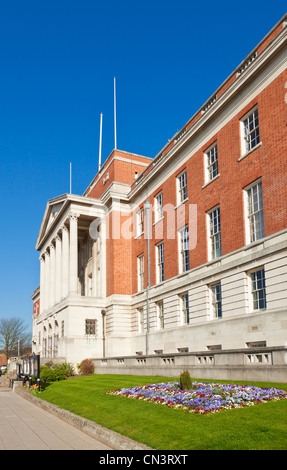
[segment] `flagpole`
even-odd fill
[[[70,194],[72,194],[72,164],[70,161]]]
[[[98,171],[100,171],[101,167],[101,162],[102,146],[102,121],[103,115],[101,112],[100,119],[100,133],[99,150],[99,156]]]
[[[114,146],[116,150],[117,148],[117,138],[116,121],[116,77],[114,77],[114,136],[115,142]]]

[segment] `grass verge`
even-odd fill
[[[78,377],[54,383],[48,386],[44,392],[37,393],[38,397],[133,439],[157,450],[287,450],[287,400],[274,401],[249,407],[229,410],[224,410],[214,414],[196,415],[180,409],[176,410],[156,404],[123,397],[107,395],[105,392],[121,388],[173,380],[175,378],[140,376],[112,375],[94,375],[85,377]],[[253,383],[247,383],[260,387],[275,387],[287,390],[287,384]],[[236,381],[231,383],[243,384],[247,382]],[[221,383],[228,383],[225,381],[217,381]]]

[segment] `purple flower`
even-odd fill
[[[189,391],[181,391],[179,382],[174,382],[160,383],[134,387],[127,389],[119,389],[108,393],[114,395],[119,395],[153,402],[175,408],[185,408],[191,412],[198,413],[215,412],[221,409],[229,409],[232,407],[240,407],[255,403],[265,402],[274,399],[287,399],[287,391],[274,388],[262,388],[245,385],[222,384],[214,383],[201,383],[193,382],[193,390]]]

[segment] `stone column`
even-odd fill
[[[40,315],[45,309],[45,258],[42,254],[39,259],[40,259]]]
[[[67,296],[69,291],[69,234],[68,229],[65,225],[61,227],[62,233],[62,258],[61,269],[62,273],[61,280],[62,280],[61,284],[61,294],[62,298]]]
[[[101,238],[100,242],[101,242],[100,263],[100,296],[102,297],[106,297],[106,247],[107,227],[106,220],[108,220],[104,217],[103,216],[101,223],[101,232],[100,234]]]
[[[57,235],[56,238],[56,258],[55,287],[55,301],[56,303],[60,301],[61,297],[61,284],[62,278],[61,265],[61,261],[62,241],[59,235]]]
[[[45,281],[45,288],[44,292],[45,296],[45,311],[48,307],[49,309],[50,299],[49,301],[50,293],[50,255],[47,249],[45,252],[45,277],[44,275]]]
[[[50,299],[49,306],[51,307],[54,305],[55,301],[55,247],[52,242],[50,245],[50,291]]]
[[[69,289],[70,293],[78,293],[78,215],[72,214],[69,216],[70,222],[70,272]]]
[[[97,294],[97,279],[98,275],[97,270],[97,246],[98,240],[93,240],[92,251],[92,256],[93,262],[92,260],[93,265],[92,272],[92,296],[96,296]]]

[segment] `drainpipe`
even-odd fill
[[[147,247],[147,277],[146,298],[146,318],[147,322],[146,329],[146,355],[148,355],[149,351],[148,337],[150,324],[149,326],[149,298],[150,276],[150,237],[151,239],[150,232],[150,201],[147,199],[144,204],[145,216],[146,229]]]
[[[105,310],[101,310],[102,318],[102,330],[103,338],[102,336],[103,346],[103,358],[105,358],[105,318],[106,312]]]

